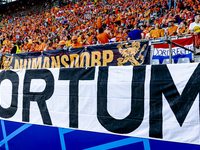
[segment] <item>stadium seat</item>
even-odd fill
[[[188,58],[179,58],[178,61],[178,63],[190,63],[190,59]]]
[[[196,63],[200,62],[200,57],[196,57],[195,59],[194,57],[194,62],[198,62]]]
[[[170,64],[170,60],[168,59],[164,59],[162,64]],[[172,59],[172,64],[174,64],[174,59]]]
[[[151,65],[155,65],[160,64],[160,63],[159,59],[152,59],[151,61]]]

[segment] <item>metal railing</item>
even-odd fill
[[[189,49],[183,46],[172,41],[173,40],[180,39],[189,38],[187,37],[192,37],[192,35],[190,34],[183,36],[173,36],[169,37],[165,36],[166,37],[159,38],[155,40],[150,40],[151,50],[150,56],[152,60],[153,52],[153,45],[160,44],[168,44],[169,46],[169,62],[171,65],[173,61],[172,60],[172,44],[178,47],[182,48],[191,52],[192,52],[193,55],[191,56],[193,57],[192,60],[194,58],[195,54],[195,47],[192,48],[194,49]]]

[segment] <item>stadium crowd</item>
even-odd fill
[[[194,36],[198,36],[200,31],[200,4],[199,0],[178,0],[175,7],[167,5],[167,0],[162,1],[152,0],[108,0],[104,1],[94,1],[96,2],[82,1],[78,2],[72,5],[71,3],[65,6],[60,7],[51,7],[40,12],[37,10],[34,12],[30,12],[25,16],[20,16],[14,17],[8,16],[0,20],[3,24],[0,31],[0,36],[1,44],[0,42],[1,53],[15,53],[39,51],[46,51],[56,49],[61,49],[65,47],[81,47],[96,44],[102,44],[112,42],[120,42],[129,40],[146,39],[148,40],[165,36],[179,36],[187,34],[193,34]],[[199,39],[197,38],[197,44]]]

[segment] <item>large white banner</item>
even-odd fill
[[[199,113],[199,102],[200,80],[198,76],[200,73],[200,68],[199,64],[183,64],[178,65],[164,65],[142,66],[103,67],[87,68],[72,68],[50,69],[26,70],[2,70],[0,73],[0,117],[3,119],[20,122],[24,122],[43,125],[48,125],[66,128],[74,128],[82,130],[125,135],[148,138],[156,138],[164,140],[187,143],[200,144]]]

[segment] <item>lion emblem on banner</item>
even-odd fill
[[[12,69],[12,66],[10,66],[12,62],[13,58],[12,56],[8,56],[6,55],[2,57],[1,60],[0,65],[1,63],[1,69]]]
[[[140,49],[141,45],[140,47],[140,42],[132,42],[131,45],[129,45],[126,43],[121,44],[117,45],[117,49],[118,47],[120,54],[121,52],[122,57],[117,59],[118,63],[118,66],[124,66],[122,65],[128,62],[130,62],[132,66],[133,65],[140,65],[144,63],[144,56],[142,54],[144,51],[147,45],[145,43],[141,50]],[[122,48],[125,47],[125,49]]]

